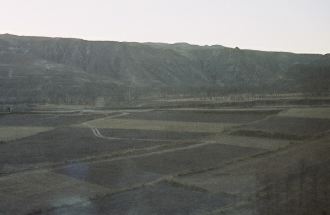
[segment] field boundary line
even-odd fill
[[[99,129],[94,127],[90,129],[92,130],[92,131],[95,136],[99,138],[110,140],[125,140],[142,141],[152,141],[165,142],[169,142],[173,140],[167,139],[155,139],[139,138],[133,138],[117,137],[111,137],[102,135],[100,131],[98,130]]]

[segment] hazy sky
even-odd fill
[[[307,53],[330,53],[330,0],[0,0],[0,33],[8,33],[22,35],[34,35],[60,37],[72,37],[93,40],[105,40],[149,42],[185,42],[203,45],[221,44],[226,46],[252,49],[301,52]]]

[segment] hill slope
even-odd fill
[[[97,97],[105,97],[111,100],[125,100],[127,96],[127,91],[132,89],[132,95],[137,96],[164,93],[181,93],[188,92],[192,94],[203,91],[226,92],[266,92],[282,91],[287,92],[301,89],[298,83],[292,80],[292,69],[300,65],[313,65],[319,61],[330,62],[328,57],[325,61],[323,55],[300,54],[233,49],[220,46],[199,46],[182,43],[174,44],[144,43],[137,43],[102,41],[88,41],[77,39],[34,37],[25,37],[5,34],[0,36],[0,102],[5,103],[25,102],[30,103],[46,102],[71,103],[93,103]]]

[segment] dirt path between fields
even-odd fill
[[[102,134],[99,130],[99,129],[88,124],[88,122],[85,122],[84,125],[86,125],[91,128],[92,131],[94,135],[95,136],[102,139],[113,140],[125,140],[142,141],[149,141],[154,142],[152,141],[163,142],[169,142],[173,140],[163,139],[157,139],[139,138],[132,138],[116,137],[106,136],[102,135]],[[123,116],[129,115],[131,113],[125,112],[122,113],[108,117],[107,118],[107,119],[116,118]]]
[[[152,141],[163,142],[169,142],[173,140],[163,139],[154,139],[138,138],[131,138],[115,137],[111,137],[102,135],[98,129],[99,128],[92,127],[94,128],[91,128],[92,131],[95,136],[99,138],[110,140],[125,140],[142,141],[149,141],[154,142]]]

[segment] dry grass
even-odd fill
[[[323,108],[319,107],[321,108],[293,108],[286,111],[280,113],[279,116],[293,117],[308,118],[315,118],[326,119],[330,119],[330,108]]]
[[[192,175],[184,177],[177,177],[171,181],[173,181],[179,184],[183,184],[186,187],[191,187],[196,189],[205,190],[212,193],[224,193],[232,195],[241,195],[252,192],[256,189],[256,176],[253,174],[232,174],[228,173],[216,175],[216,171],[212,172],[212,171],[208,173]]]
[[[215,135],[214,137],[210,138],[210,141],[216,141],[217,143],[236,146],[245,147],[257,148],[269,150],[275,150],[288,146],[291,142],[287,140],[275,139],[258,137],[240,136],[233,136],[225,135],[219,134],[221,135]]]
[[[35,127],[17,126],[1,126],[0,129],[0,141],[3,142],[15,140],[30,136],[37,134],[41,132],[44,132],[52,129],[52,127]]]
[[[162,121],[154,120],[142,120],[124,119],[102,118],[104,119],[99,119],[87,122],[82,125],[100,128],[124,129],[129,129],[152,130],[166,131],[189,132],[199,132],[214,133],[218,133],[222,132],[226,128],[231,126],[235,124],[223,123],[187,122]]]
[[[273,139],[278,140],[302,140],[307,138],[311,136],[312,135],[306,135],[302,134],[302,135],[286,133],[276,132],[262,130],[250,129],[237,129],[239,130],[234,130],[228,133],[231,135],[243,136],[250,137],[256,137]]]
[[[49,109],[54,110],[77,110],[88,109],[93,108],[93,106],[83,105],[70,105],[60,104],[62,105],[54,104],[47,104],[43,105],[38,105],[36,109],[39,110],[51,110]]]

